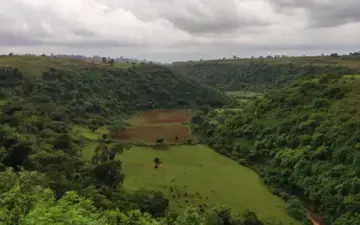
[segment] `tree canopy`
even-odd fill
[[[358,87],[360,81],[327,75],[312,79],[303,79],[295,81],[283,88],[274,90],[263,97],[248,104],[242,111],[229,116],[223,125],[216,125],[211,114],[205,115],[201,109],[195,119],[193,128],[197,134],[201,136],[203,141],[219,152],[242,164],[253,168],[262,176],[265,182],[273,188],[273,192],[286,200],[289,204],[288,212],[296,218],[307,220],[305,216],[305,207],[313,208],[324,216],[325,220],[333,224],[360,224],[359,212],[360,174],[359,134],[360,130]]]

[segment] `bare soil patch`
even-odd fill
[[[139,115],[131,119],[133,126],[129,127],[124,131],[111,134],[112,138],[118,139],[130,142],[138,142],[151,143],[155,144],[157,138],[163,137],[166,144],[181,144],[188,140],[196,141],[196,138],[190,135],[190,128],[182,123],[187,121],[191,118],[192,114],[191,110],[185,109],[160,109],[162,110],[157,110],[141,112],[140,111]]]

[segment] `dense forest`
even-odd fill
[[[360,155],[359,148],[360,138],[359,101],[360,93],[358,88],[360,81],[353,77],[344,78],[336,75],[323,75],[316,78],[303,78],[292,82],[288,85],[279,89],[274,89],[261,98],[247,104],[241,112],[225,111],[220,115],[215,111],[205,107],[192,118],[193,130],[203,141],[220,153],[256,170],[273,190],[274,193],[280,196],[288,202],[288,212],[297,219],[305,221],[305,207],[309,208],[321,213],[328,224],[339,225],[345,225],[360,224]]]
[[[241,90],[262,92],[270,89],[274,87],[283,85],[294,79],[305,76],[315,76],[325,74],[334,74],[339,75],[360,73],[358,68],[351,68],[341,65],[321,65],[309,63],[305,64],[299,64],[294,62],[286,63],[282,63],[282,59],[278,59],[275,63],[264,61],[258,59],[256,60],[250,60],[243,62],[241,60],[227,61],[217,61],[185,63],[179,63],[171,65],[172,70],[194,79],[200,82],[224,91],[237,91]]]

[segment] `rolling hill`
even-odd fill
[[[132,65],[127,69],[116,64],[112,67],[105,65],[92,65],[82,61],[41,57],[7,56],[9,57],[0,57],[0,95],[6,107],[10,114],[20,110],[25,114],[49,117],[55,120],[65,122],[70,119],[72,123],[89,124],[90,121],[97,120],[99,124],[107,123],[112,120],[114,116],[122,116],[131,114],[138,110],[147,110],[157,108],[166,108],[189,107],[206,104],[217,106],[225,105],[228,100],[227,96],[215,90],[190,79],[173,73],[168,68],[152,64],[144,64]]]
[[[215,60],[188,62],[183,62],[173,63],[170,67],[175,71],[188,77],[195,79],[201,83],[226,91],[237,91],[242,90],[262,92],[270,88],[285,84],[292,80],[306,76],[316,76],[324,74],[360,74],[360,59],[356,58],[345,58],[325,56],[323,57],[296,57],[274,58],[237,59],[229,60]]]

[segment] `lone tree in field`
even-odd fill
[[[113,66],[114,62],[115,62],[114,59],[110,59],[108,63],[111,65],[109,66]]]
[[[155,166],[153,166],[157,169],[161,163],[160,159],[157,157],[156,158],[155,156],[154,161]]]
[[[160,137],[156,139],[156,144],[162,144],[164,142],[164,138],[162,137]]]

